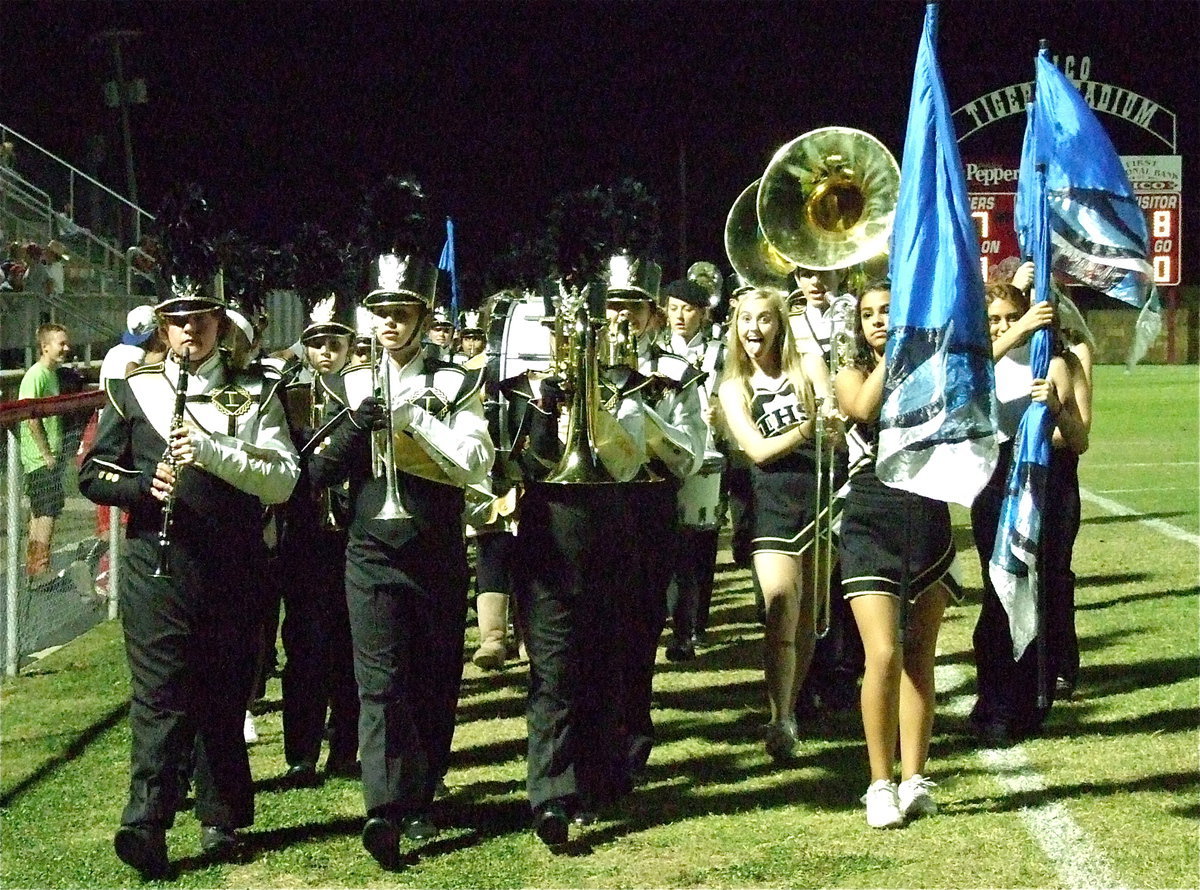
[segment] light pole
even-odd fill
[[[129,111],[129,104],[143,104],[146,100],[145,82],[139,78],[127,84],[124,76],[122,52],[122,42],[140,37],[142,32],[128,29],[110,29],[93,35],[92,42],[107,43],[111,50],[114,67],[115,81],[106,84],[106,104],[110,107],[119,107],[124,150],[128,199],[133,205],[138,206],[137,186],[133,155]],[[134,210],[134,241],[140,239],[140,215]]]

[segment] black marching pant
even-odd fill
[[[628,608],[620,597],[628,585],[625,562],[629,555],[620,549],[625,502],[618,485],[560,485],[532,483],[523,497],[514,583],[531,666],[526,713],[528,734],[527,791],[533,810],[550,800],[586,797],[602,800],[618,797],[628,787],[618,737],[618,611]]]
[[[346,535],[314,528],[284,538],[279,561],[283,572],[279,575],[284,611],[281,634],[286,659],[282,675],[282,712],[285,759],[289,766],[306,764],[316,767],[324,735],[326,710],[333,679],[334,616],[339,604],[345,612],[345,569]],[[347,650],[342,664],[350,659]]]
[[[615,629],[620,661],[623,744],[626,770],[634,777],[646,766],[653,744],[652,689],[658,643],[665,625],[667,610],[667,590],[676,565],[679,542],[676,502],[679,484],[669,479],[655,483],[636,483],[625,486],[627,507],[622,528],[625,539],[623,549],[626,580],[618,610],[619,623]]]
[[[983,576],[983,593],[980,613],[973,635],[978,690],[972,720],[978,724],[1004,727],[1018,736],[1039,729],[1054,698],[1055,675],[1071,668],[1071,658],[1078,666],[1078,647],[1074,632],[1074,576],[1070,569],[1072,548],[1079,527],[1080,507],[1077,473],[1078,457],[1064,449],[1052,449],[1043,508],[1041,558],[1046,643],[1049,657],[1043,687],[1048,707],[1038,708],[1037,639],[1033,640],[1019,660],[1014,660],[1007,615],[991,583],[988,567],[997,535],[1006,481],[1012,457],[1012,442],[1002,444],[1000,461],[991,479],[972,505],[972,527]]]
[[[122,815],[122,824],[164,828],[172,825],[180,796],[180,776],[195,744],[195,813],[201,824],[237,828],[252,824],[254,812],[253,786],[243,734],[244,709],[251,682],[255,625],[246,618],[251,614],[249,578],[238,568],[251,558],[243,554],[216,566],[218,554],[204,554],[204,564],[194,560],[180,548],[173,550],[169,578],[152,578],[158,559],[156,542],[128,539],[125,556],[128,581],[122,592],[121,617],[131,681],[130,721],[132,744],[129,800]]]
[[[675,634],[682,642],[707,631],[717,556],[719,530],[680,525],[678,536],[679,548],[674,577],[673,595],[668,605]]]
[[[352,533],[347,554],[346,593],[354,651],[354,665],[360,700],[359,739],[366,815],[398,819],[428,810],[438,783],[447,772],[462,674],[468,575],[462,538],[434,542],[412,539],[396,548]]]

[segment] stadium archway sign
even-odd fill
[[[1061,60],[1055,55],[1054,62],[1076,86],[1091,109],[1128,121],[1154,136],[1168,146],[1173,154],[1177,151],[1177,115],[1148,98],[1121,86],[1090,80],[1091,61],[1089,56],[1076,57],[1070,55]],[[1025,81],[988,92],[963,105],[952,114],[960,143],[985,126],[1022,112],[1033,97],[1034,81]]]

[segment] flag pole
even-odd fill
[[[1050,705],[1047,689],[1049,653],[1048,649],[1044,573],[1044,522],[1038,525],[1035,565],[1035,626],[1037,705],[1038,710],[1048,709]],[[1046,188],[1046,164],[1042,162],[1035,166],[1039,209],[1039,225],[1044,231],[1048,218],[1048,212]],[[1038,267],[1035,271],[1035,281],[1045,286],[1045,292],[1039,290],[1034,296],[1039,300],[1049,300],[1051,296],[1049,286],[1050,277],[1049,256],[1040,256],[1035,259]],[[1049,239],[1039,237],[1038,242],[1048,254]],[[1048,41],[1041,40],[1041,48],[1048,51]],[[1052,507],[1043,500],[1043,508]],[[1052,436],[1052,428],[1047,431],[1047,437]],[[1049,461],[1047,467],[1047,484],[1048,488]],[[1046,334],[1053,337],[1051,332]]]

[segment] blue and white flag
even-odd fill
[[[1049,469],[1053,421],[1044,402],[1030,401],[1016,432],[994,548],[988,567],[990,580],[1008,616],[1014,658],[1018,660],[1042,628],[1037,606],[1039,562],[1038,558],[1046,484]],[[1046,166],[1038,161],[1037,139],[1045,132],[1035,112],[1027,125],[1022,156],[1022,174],[1017,187],[1022,210],[1016,220],[1022,254],[1035,261],[1035,292],[1055,300],[1050,283],[1050,213],[1046,193]],[[1030,367],[1033,379],[1045,379],[1048,375],[1052,346],[1051,329],[1044,327],[1034,331],[1030,341]]]
[[[451,296],[449,316],[451,324],[457,327],[459,307],[459,289],[454,238],[454,226],[451,218],[446,218],[446,240],[438,264],[438,269],[448,273],[451,287]]]
[[[936,56],[937,3],[928,3],[916,62],[890,258],[892,289],[883,404],[881,408],[877,466],[878,477],[888,485],[939,500],[969,505],[991,476],[998,458],[996,404],[991,346],[987,330],[978,238],[972,217],[950,109]]]
[[[1034,108],[1037,162],[1046,165],[1046,187],[1053,268],[1090,287],[1139,308],[1147,297],[1154,273],[1148,259],[1148,233],[1145,219],[1121,162],[1104,128],[1073,83],[1054,65],[1047,50],[1042,50],[1037,57]],[[1020,190],[1016,199],[1018,221],[1023,213]]]

